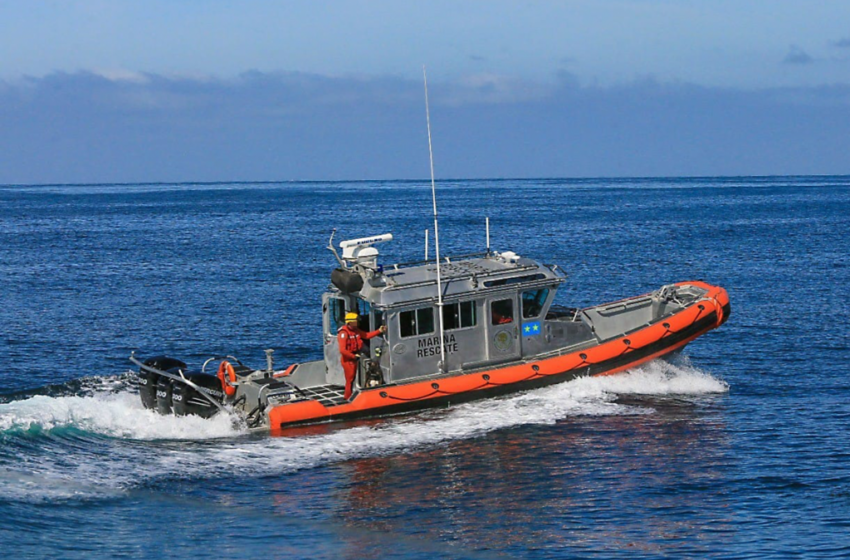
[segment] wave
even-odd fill
[[[91,376],[79,378],[55,384],[50,384],[39,387],[16,391],[0,393],[0,404],[18,401],[31,397],[41,395],[53,397],[66,396],[91,396],[97,393],[113,393],[136,390],[135,373],[128,372],[123,374],[111,376]]]
[[[171,415],[165,416],[143,408],[137,393],[124,392],[120,393],[98,393],[92,396],[65,396],[61,397],[35,396],[28,399],[0,405],[0,432],[28,432],[32,434],[69,428],[116,438],[147,440],[163,439],[178,440],[196,440],[234,436],[241,432],[232,418],[220,415],[208,420],[195,416],[178,417]]]
[[[621,395],[644,395],[661,396],[696,395],[725,393],[729,391],[728,383],[694,367],[686,355],[680,355],[670,361],[658,360],[650,362],[623,374],[599,377],[578,379],[573,383],[580,384],[589,384],[605,392]]]
[[[617,395],[701,395],[728,392],[728,384],[684,362],[675,364],[658,360],[617,376],[586,378],[502,398],[473,402],[446,409],[345,427],[322,430],[295,437],[250,437],[243,426],[224,415],[207,420],[196,417],[162,416],[142,408],[136,393],[125,390],[116,393],[106,390],[87,396],[36,396],[0,405],[0,438],[4,441],[25,436],[30,440],[21,457],[0,457],[0,497],[35,499],[100,495],[106,491],[119,491],[163,478],[208,478],[224,472],[238,472],[242,476],[261,476],[285,473],[358,458],[391,455],[481,436],[492,431],[520,426],[553,424],[568,417],[585,416],[653,414],[651,406],[617,403]],[[70,445],[70,431],[92,439],[89,445],[98,449],[83,452],[78,445]],[[33,437],[45,436],[41,445],[32,445]],[[62,461],[53,462],[42,459],[62,455]]]

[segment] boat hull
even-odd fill
[[[414,382],[362,390],[351,402],[327,407],[316,400],[279,405],[268,411],[269,428],[273,434],[290,427],[316,423],[345,421],[411,412],[428,408],[441,407],[538,388],[587,376],[613,375],[677,351],[699,336],[719,326],[727,320],[731,311],[728,295],[724,289],[699,282],[680,283],[707,289],[707,295],[675,314],[614,338],[586,347],[481,371],[467,372]]]

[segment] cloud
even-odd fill
[[[783,64],[796,65],[808,65],[813,63],[814,59],[808,54],[800,48],[792,45],[789,49],[789,51],[783,60]]]
[[[833,42],[832,45],[839,48],[850,48],[850,38],[843,38],[841,39]]]
[[[99,69],[91,71],[93,74],[107,79],[111,81],[121,82],[121,81],[141,83],[145,83],[148,81],[148,77],[144,74],[123,69]]]
[[[448,105],[457,106],[472,104],[493,103],[497,104],[522,102],[542,98],[549,94],[550,88],[543,85],[530,82],[511,76],[493,73],[477,73],[464,76],[451,83],[443,84],[444,91],[440,102]]]
[[[27,183],[422,178],[429,174],[422,83],[388,76],[328,76],[291,72],[268,73],[252,71],[231,79],[144,74],[142,79],[121,79],[92,72],[60,73],[0,85],[0,184]],[[608,87],[585,86],[568,72],[560,71],[548,85],[497,74],[475,74],[454,81],[429,83],[437,177],[549,177],[849,173],[850,85],[815,88],[779,88],[749,91],[664,83],[649,79]]]

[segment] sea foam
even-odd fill
[[[658,360],[617,376],[586,378],[497,399],[482,400],[445,409],[391,418],[350,427],[322,429],[293,437],[253,437],[231,417],[222,415],[206,420],[196,417],[163,416],[142,408],[137,394],[126,389],[119,392],[102,391],[86,396],[33,397],[0,405],[0,435],[5,440],[16,435],[47,436],[40,446],[27,445],[24,456],[0,466],[0,497],[28,499],[93,496],[112,491],[121,491],[162,477],[195,479],[217,476],[222,472],[238,472],[242,476],[260,476],[285,473],[358,458],[382,456],[420,450],[458,440],[479,437],[492,431],[526,425],[551,425],[570,417],[612,415],[643,415],[655,412],[650,406],[617,403],[617,395],[692,396],[727,392],[728,384],[682,361],[674,365]],[[93,438],[101,452],[85,452],[63,439],[70,429]]]

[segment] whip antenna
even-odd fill
[[[438,292],[438,299],[437,306],[438,310],[440,353],[441,358],[439,369],[443,372],[446,365],[444,341],[444,326],[441,279],[439,234],[438,225],[438,216],[436,198],[433,155],[430,124],[430,116],[427,85],[427,78],[425,66],[423,64],[423,77],[425,93],[426,119],[428,134],[428,139],[430,163],[431,185],[434,222],[437,284]]]

